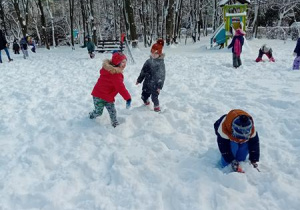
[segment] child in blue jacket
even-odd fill
[[[249,159],[252,165],[256,168],[258,167],[257,162],[259,162],[260,153],[259,138],[254,126],[254,122],[251,116],[247,112],[238,109],[234,109],[217,120],[214,124],[215,133],[217,136],[217,141],[220,153],[221,153],[221,159],[220,163],[222,167],[224,167],[230,164],[233,171],[243,173],[243,170],[239,164],[241,161],[245,161],[247,156],[249,155]]]

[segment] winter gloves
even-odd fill
[[[233,160],[231,163],[232,170],[235,172],[244,173],[243,169],[241,168],[239,162],[237,160]],[[251,160],[251,165],[260,172],[259,167],[258,169],[258,164],[256,162],[252,162]]]
[[[128,99],[126,102],[126,109],[129,109],[131,106],[131,99]]]

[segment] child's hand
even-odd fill
[[[126,109],[129,109],[131,106],[131,99],[128,99],[126,102]]]
[[[140,82],[136,82],[136,85],[140,84],[138,83]]]
[[[157,92],[160,93],[160,89],[157,89]]]

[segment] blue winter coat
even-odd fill
[[[223,124],[225,120],[224,118],[228,115],[224,115],[214,123],[214,127],[215,133],[217,136],[217,140],[219,149],[222,155],[222,156],[226,162],[230,163],[235,159],[231,149],[231,141],[228,135],[225,134],[222,129],[222,124]],[[259,139],[257,132],[255,131],[254,133],[246,143],[248,143],[249,156],[249,160],[252,162],[258,162],[260,154]]]
[[[298,38],[296,47],[295,48],[294,52],[297,53],[297,57],[300,56],[300,38]]]

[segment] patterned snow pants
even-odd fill
[[[117,116],[116,118],[117,113],[115,108],[114,103],[110,103],[99,98],[95,97],[93,97],[93,98],[95,109],[90,115],[93,115],[93,118],[95,118],[102,115],[104,107],[106,107],[107,110],[109,114],[111,120],[111,124],[115,127],[117,124],[118,126]]]

